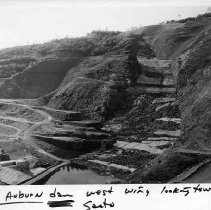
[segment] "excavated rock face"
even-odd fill
[[[98,118],[102,118],[106,119],[112,116],[113,113],[117,110],[119,106],[121,106],[123,102],[124,94],[111,86],[109,83],[93,79],[84,78],[80,77],[82,78],[77,78],[72,81],[65,86],[59,89],[57,92],[49,102],[48,106],[59,109],[72,110],[81,111],[86,114],[92,117]]]
[[[113,51],[115,52],[116,51],[119,53],[124,53],[128,54],[130,59],[135,59],[136,55],[140,57],[152,58],[156,56],[155,55],[149,44],[139,35],[132,34],[129,36],[123,37],[119,43],[114,49]]]
[[[162,57],[169,58],[173,57],[174,59],[171,66],[172,72],[177,83],[177,99],[180,111],[182,123],[181,122],[182,130],[179,140],[175,141],[172,147],[139,170],[129,178],[134,182],[151,182],[149,183],[165,182],[169,181],[187,169],[203,161],[206,157],[200,154],[204,152],[211,152],[211,143],[210,139],[211,133],[211,72],[211,58],[210,54],[211,50],[211,36],[210,17],[200,19],[180,24],[182,25],[175,24],[176,32],[180,29],[183,39],[177,41],[181,43],[175,49],[175,53],[168,52],[169,46],[163,51],[158,47],[162,46],[159,43],[153,42],[153,49],[157,46],[157,52],[160,50]],[[176,35],[173,39],[170,39],[172,47],[179,32]],[[168,38],[172,34],[165,30],[161,33],[168,33]]]
[[[140,40],[133,37],[128,37],[124,38],[119,38],[119,43],[114,46],[110,51],[103,55],[93,56],[85,58],[80,64],[74,67],[69,70],[60,87],[60,88],[50,100],[48,104],[49,106],[60,109],[73,110],[81,111],[92,117],[102,118],[106,120],[111,118],[117,110],[122,108],[124,98],[126,98],[126,89],[136,84],[138,76],[141,70],[136,55],[140,47],[139,44]],[[140,38],[143,43],[144,41]]]
[[[182,120],[183,130],[184,135],[182,136],[181,143],[185,148],[203,150],[209,150],[210,152],[211,146],[210,136],[211,134],[211,129],[210,125],[211,119],[211,72],[211,54],[210,56],[211,48],[211,27],[201,32],[201,33],[182,55],[177,59],[177,81],[178,95],[180,102],[180,107]]]

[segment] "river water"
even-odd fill
[[[38,184],[54,185],[61,184],[59,185],[72,184],[105,184],[118,181],[117,179],[110,176],[103,176],[99,175],[93,171],[92,171],[85,167],[82,167],[74,165],[67,165],[63,167],[62,167],[58,170],[52,175],[50,175],[43,180],[39,183]],[[77,151],[73,151],[67,150],[52,146],[51,154],[63,159],[68,160],[79,157],[79,156],[85,154]]]
[[[51,185],[64,184],[107,184],[113,182],[111,181],[116,181],[118,180],[110,176],[101,176],[94,172],[86,168],[79,167],[68,165],[66,166],[59,169],[59,170],[49,177],[47,177],[43,184]]]

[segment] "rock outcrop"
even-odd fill
[[[58,109],[71,110],[80,111],[90,117],[95,118],[102,118],[106,120],[112,116],[118,108],[122,106],[124,98],[124,93],[113,87],[107,82],[102,81],[93,79],[78,77],[71,82],[59,89],[49,101],[48,106]]]

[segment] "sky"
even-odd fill
[[[211,0],[0,0],[0,49],[15,46],[37,43],[42,43],[56,38],[73,37],[77,37],[85,35],[93,30],[116,30],[125,31],[133,27],[144,26],[154,24],[173,19],[178,19],[195,16],[206,12],[208,8],[211,8]]]

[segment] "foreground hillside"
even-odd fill
[[[209,164],[211,156],[210,131],[210,75],[209,71],[211,67],[211,14],[207,13],[196,18],[190,18],[178,21],[169,21],[164,24],[149,26],[126,32],[107,32],[95,31],[85,37],[73,39],[54,40],[48,43],[7,49],[0,51],[0,72],[1,80],[0,87],[1,107],[3,115],[2,122],[4,128],[6,118],[8,131],[11,127],[11,120],[26,123],[29,128],[21,133],[14,134],[14,138],[18,136],[24,145],[28,136],[31,142],[29,146],[40,151],[46,150],[50,156],[52,150],[57,151],[58,148],[67,149],[65,154],[73,150],[97,150],[71,160],[72,164],[85,167],[101,175],[112,176],[117,178],[116,182],[177,182],[188,181],[194,171],[203,170],[203,166]],[[19,118],[26,115],[30,118],[37,114],[45,117],[38,120],[39,124],[34,120],[20,120]],[[44,165],[36,153],[39,164]],[[29,115],[27,110],[31,110]]]
[[[168,151],[154,160],[145,172],[140,173],[144,176],[140,179],[151,181],[156,181],[160,179],[163,181],[169,181],[181,172],[181,168],[189,168],[189,173],[193,172],[198,167],[190,169],[192,164],[194,165],[200,162],[199,166],[205,159],[209,159],[210,155],[210,147],[209,106],[209,80],[209,70],[211,66],[211,59],[210,55],[211,49],[211,15],[209,14],[197,18],[179,23],[167,24],[162,29],[155,26],[154,30],[158,30],[154,37],[150,37],[148,40],[152,47],[156,52],[158,56],[167,59],[173,59],[171,69],[177,85],[177,99],[179,106],[182,122],[182,136],[176,141],[174,146]],[[188,170],[176,180],[180,181],[188,175]],[[155,176],[159,173],[159,178]],[[149,180],[150,175],[153,177]],[[166,45],[162,44],[166,41]]]

